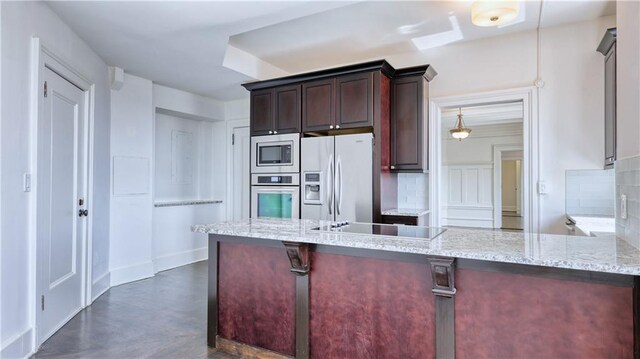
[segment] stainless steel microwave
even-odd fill
[[[298,133],[292,134],[251,137],[251,173],[299,173],[299,151],[300,137]]]

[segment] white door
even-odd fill
[[[37,205],[37,221],[38,277],[40,300],[38,322],[38,342],[42,343],[82,309],[84,300],[83,289],[84,272],[83,263],[83,256],[86,228],[86,216],[80,216],[79,211],[87,208],[86,203],[80,206],[78,202],[85,199],[85,119],[84,92],[46,67],[44,74],[46,85],[46,91],[42,91],[43,109],[42,116],[38,122],[38,145],[37,182],[38,186]]]
[[[233,220],[249,219],[250,189],[250,138],[249,127],[235,127],[233,131],[234,144],[233,145],[233,201],[232,205],[233,211]]]

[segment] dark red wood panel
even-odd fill
[[[295,277],[290,271],[290,266],[285,249],[271,248],[229,243],[219,243],[218,316],[218,334],[224,338],[293,356],[295,352]]]
[[[524,359],[535,358],[633,358],[633,324],[632,289],[598,284],[557,280],[538,277],[468,270],[456,270],[456,286],[458,290],[455,299],[456,358],[494,358]]]
[[[431,282],[428,264],[421,264],[328,254],[312,252],[310,284],[310,353],[312,358],[432,358],[435,354],[434,308],[434,297],[431,292]]]

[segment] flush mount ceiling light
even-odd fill
[[[463,121],[463,116],[461,112],[461,108],[459,108],[459,113],[457,117],[456,127],[452,129],[449,131],[453,138],[457,138],[460,142],[463,139],[467,138],[472,130],[468,128],[465,127]]]
[[[472,23],[477,26],[485,27],[498,26],[503,25],[512,21],[518,17],[520,5],[518,1],[480,0],[482,1],[476,1],[472,4],[471,11]]]

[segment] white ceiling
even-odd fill
[[[469,127],[475,127],[485,125],[500,125],[514,123],[523,123],[523,107],[522,102],[515,102],[513,103],[508,103],[474,106],[461,108],[464,124]],[[449,127],[453,127],[457,121],[458,108],[447,108],[442,110],[441,119],[444,124],[450,124]],[[443,129],[448,126],[444,125]]]
[[[228,44],[289,73],[295,73],[420,50],[416,46],[432,46],[450,41],[466,41],[532,29],[537,26],[540,2],[535,0],[523,2],[524,15],[520,22],[501,28],[479,28],[470,23],[470,1],[259,1],[169,2],[161,1],[127,2],[93,1],[85,2],[55,1],[47,4],[103,58],[108,65],[123,67],[126,72],[150,79],[157,83],[224,100],[245,97],[247,92],[239,85],[254,78],[230,69],[239,67],[223,64]],[[556,1],[546,0],[543,9],[543,26],[549,26],[586,20],[615,13],[615,1]]]

